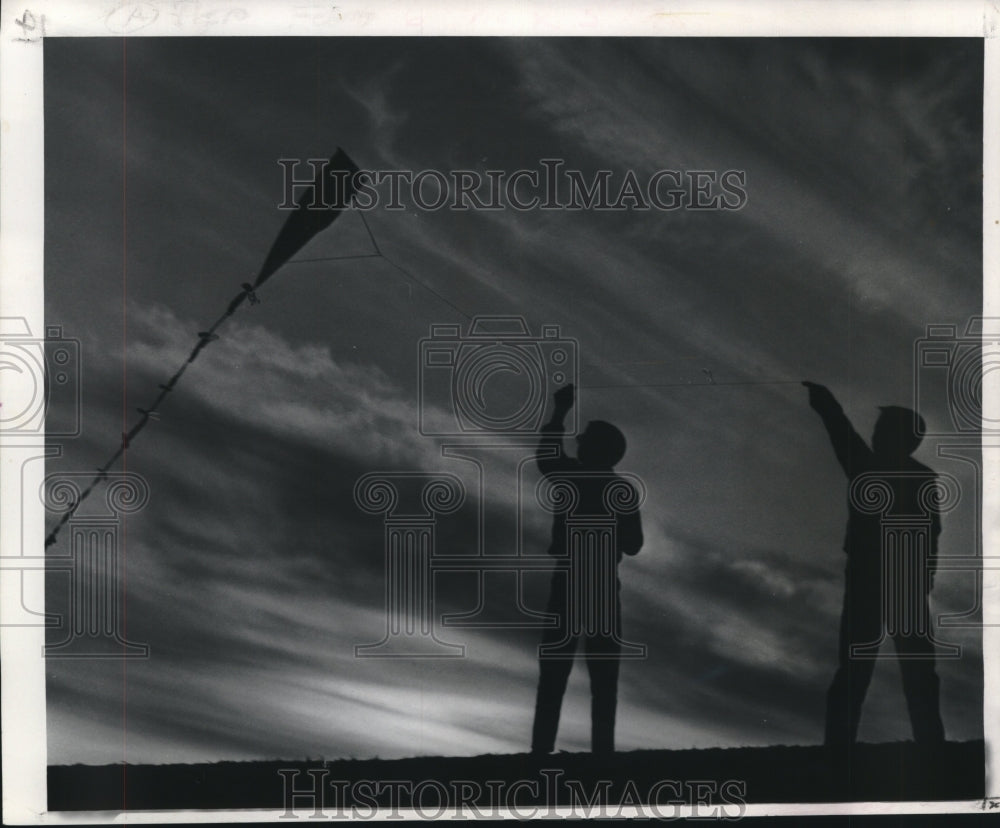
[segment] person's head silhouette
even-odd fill
[[[623,458],[626,450],[626,439],[622,432],[615,426],[605,421],[596,420],[589,422],[584,432],[577,437],[577,458],[584,467],[594,469],[610,469]]]
[[[891,460],[904,459],[913,453],[920,444],[925,428],[924,420],[918,413],[910,409],[896,406],[880,407],[880,415],[876,423],[872,438],[872,449],[877,456]]]

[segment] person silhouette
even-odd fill
[[[941,526],[939,513],[931,509],[928,544],[924,550],[911,548],[883,568],[883,517],[862,507],[853,494],[849,499],[849,519],[843,548],[847,556],[844,600],[839,632],[838,667],[827,694],[825,744],[832,748],[848,748],[856,742],[862,707],[874,670],[874,656],[852,657],[852,646],[875,649],[889,628],[899,661],[904,692],[915,742],[931,746],[944,741],[944,729],[939,709],[939,680],[935,670],[935,649],[930,633],[928,596],[934,582],[934,563]],[[938,480],[934,472],[911,456],[920,443],[925,423],[915,411],[895,406],[881,407],[870,449],[853,427],[832,393],[824,386],[806,381],[810,405],[822,418],[837,458],[852,486],[862,475],[891,492],[894,514],[913,515],[926,511],[919,503],[921,493]],[[894,613],[902,606],[915,623],[895,623],[883,601],[894,595]]]
[[[568,539],[566,512],[555,512],[548,554],[555,556],[569,556],[569,568],[556,568],[552,574],[547,612],[557,617],[557,625],[545,629],[539,654],[539,677],[532,735],[532,754],[548,754],[554,749],[563,698],[580,638],[589,674],[591,691],[592,751],[596,755],[613,753],[621,640],[620,584],[616,571],[623,555],[636,555],[644,543],[639,508],[627,511],[610,509],[607,499],[608,486],[624,486],[633,495],[636,489],[612,470],[625,454],[627,440],[619,429],[605,421],[591,421],[577,439],[577,458],[568,457],[563,449],[564,418],[575,402],[574,386],[570,384],[555,392],[553,417],[543,428],[536,461],[543,477],[572,486],[575,496],[574,519],[593,519],[613,524],[617,548],[610,552],[611,572],[583,559],[591,552]],[[607,622],[598,624],[580,624],[580,618],[588,613],[601,615]],[[577,602],[588,607],[573,606]]]

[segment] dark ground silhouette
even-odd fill
[[[541,757],[523,754],[470,757],[424,757],[396,760],[369,760],[224,762],[194,765],[155,765],[55,766],[48,768],[49,810],[231,809],[236,808],[283,809],[285,793],[278,769],[328,770],[327,780],[411,780],[436,780],[448,787],[452,780],[477,780],[482,790],[474,801],[481,809],[492,805],[496,789],[485,785],[487,780],[503,780],[507,787],[516,780],[539,780],[539,795],[523,787],[514,794],[516,804],[538,804],[546,790],[541,770],[563,772],[553,791],[559,804],[573,804],[567,780],[575,780],[588,797],[599,780],[610,780],[605,800],[611,804],[621,803],[629,779],[642,797],[661,780],[710,781],[705,793],[708,803],[718,803],[727,797],[731,803],[738,789],[723,789],[725,782],[742,782],[746,803],[885,801],[978,800],[984,796],[984,742],[944,743],[930,751],[912,743],[858,744],[843,776],[832,774],[829,751],[821,746],[637,751],[619,753],[604,759],[587,754],[562,753]],[[374,797],[383,807],[389,803],[389,794]],[[307,774],[301,773],[299,785],[308,784]]]

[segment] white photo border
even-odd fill
[[[0,24],[0,302],[5,316],[24,316],[33,330],[44,330],[44,204],[43,37],[146,36],[491,36],[516,35],[701,37],[706,36],[775,37],[804,36],[965,37],[984,39],[984,95],[983,316],[1000,316],[1000,78],[1000,5],[976,0],[850,1],[715,0],[608,2],[594,6],[539,0],[491,0],[486,4],[463,5],[459,0],[384,0],[284,3],[279,0],[202,0],[185,4],[167,0],[124,2],[25,0],[29,6],[5,5]],[[6,559],[44,548],[42,505],[20,521],[20,485],[41,486],[42,464],[28,464],[22,477],[15,453],[23,449],[0,440],[0,629],[0,662],[2,666],[3,816],[4,824],[50,824],[277,821],[278,811],[46,812],[46,719],[43,627],[8,626],[21,596],[16,569],[2,565]],[[745,815],[874,814],[969,812],[982,810],[1000,794],[1000,682],[1000,570],[983,571],[984,731],[987,769],[985,801],[912,803],[756,804],[746,806]],[[997,554],[1000,512],[1000,465],[992,453],[984,452],[983,532],[985,556]],[[1000,389],[994,372],[983,375],[983,418],[1000,409]],[[25,579],[24,599],[33,606],[43,606],[45,593],[37,579]],[[201,15],[177,14],[177,8],[197,6]]]

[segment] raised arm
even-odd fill
[[[810,405],[821,417],[829,435],[836,457],[847,475],[851,477],[871,467],[872,451],[851,424],[840,405],[827,387],[804,380],[803,385],[808,388]]]
[[[554,409],[551,419],[542,428],[543,435],[539,443],[536,459],[539,470],[546,475],[565,470],[568,462],[564,452],[562,435],[565,430],[564,419],[575,402],[575,390],[573,384],[567,384],[554,393]]]

